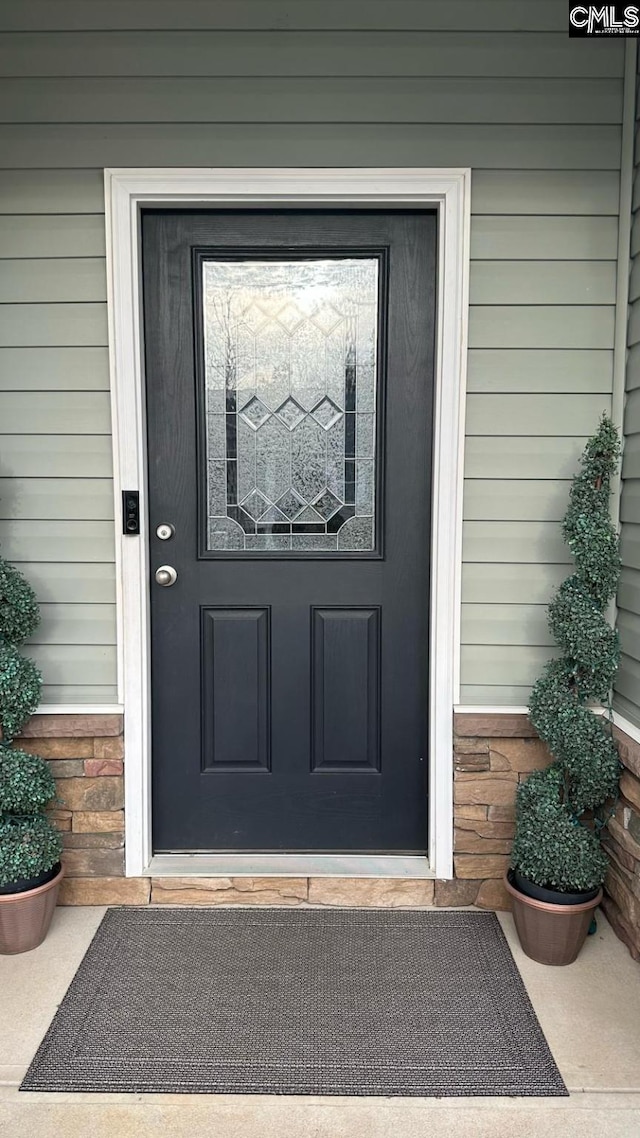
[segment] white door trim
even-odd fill
[[[432,543],[430,606],[430,675],[429,856],[431,872],[441,879],[453,876],[452,708],[459,702],[459,668],[462,492],[470,240],[470,169],[405,168],[398,169],[105,169],[108,300],[116,533],[118,650],[118,699],[125,707],[125,828],[127,876],[139,876],[151,867],[151,787],[148,547],[140,247],[140,209],[146,205],[276,206],[435,207],[439,215],[436,376],[434,417]],[[141,502],[141,537],[121,535],[121,491],[138,488]]]

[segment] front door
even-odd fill
[[[426,852],[430,496],[436,249],[436,214],[425,211],[147,211],[142,216],[151,584],[154,851],[241,851]]]

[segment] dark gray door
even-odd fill
[[[433,212],[315,211],[147,211],[142,219],[146,361],[152,637],[153,827],[154,850],[426,851],[429,555],[436,222]],[[155,571],[167,563],[178,572],[170,587],[156,583]],[[161,525],[175,527],[168,541],[156,535]]]

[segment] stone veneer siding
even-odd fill
[[[56,781],[57,799],[50,812],[63,836],[65,875],[59,897],[60,904],[144,904],[149,902],[150,882],[144,879],[128,879],[124,877],[124,841],[123,716],[107,714],[43,714],[34,716],[26,726],[23,737],[16,740],[16,745],[41,756],[49,762]]]
[[[60,894],[61,904],[346,905],[405,907],[476,905],[488,909],[509,909],[509,899],[501,881],[508,863],[514,828],[514,802],[517,785],[533,771],[547,765],[551,757],[524,714],[455,714],[454,726],[454,881],[437,880],[309,877],[124,877],[123,718],[118,715],[36,715],[17,744],[51,762],[59,798],[51,812],[63,834],[66,875]],[[636,958],[640,958],[640,746],[616,729],[625,770],[621,780],[621,793],[605,839],[611,862],[604,907],[612,925]]]
[[[609,820],[604,840],[610,861],[610,867],[605,884],[605,895],[602,906],[613,928],[622,941],[626,944],[635,960],[640,961],[640,745],[620,730],[616,729],[620,758],[624,768],[620,782],[620,792],[613,816]]]
[[[514,834],[515,798],[517,786],[534,770],[546,767],[551,760],[547,748],[537,736],[526,715],[478,713],[454,715],[454,872],[456,881],[469,884],[469,903],[486,909],[510,909],[509,897],[503,883]]]

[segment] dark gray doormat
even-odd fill
[[[24,1079],[22,1090],[53,1091],[315,1094],[320,1095],[496,1096],[567,1095],[496,917],[489,913],[455,911],[230,909],[121,909],[108,910]]]

